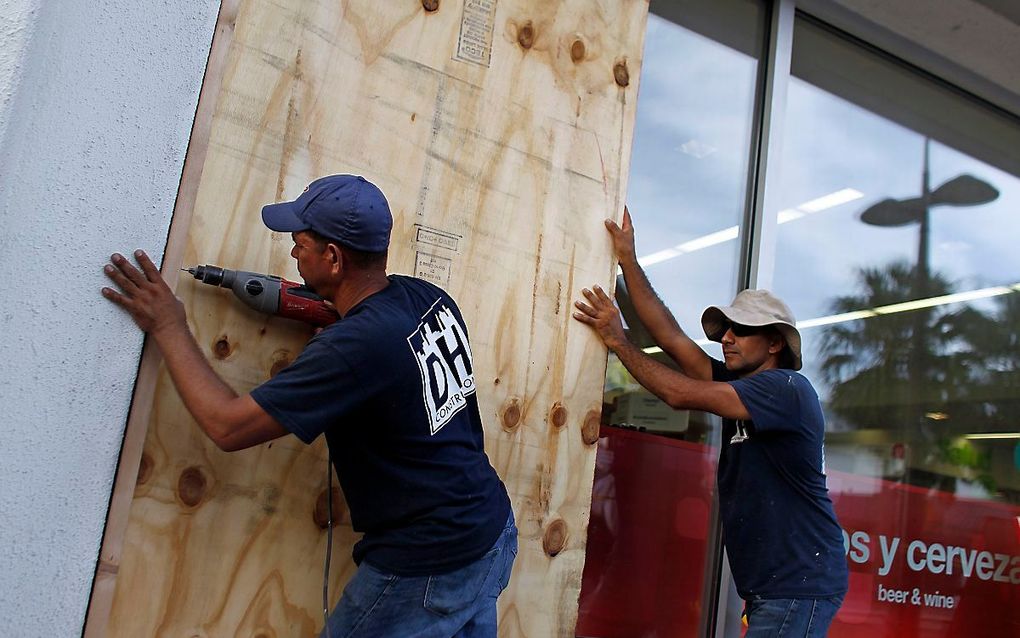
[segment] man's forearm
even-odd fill
[[[735,391],[730,384],[696,379],[675,370],[655,360],[628,341],[624,340],[607,344],[639,384],[674,409],[689,409],[710,412],[727,418],[746,419],[750,417]]]
[[[699,382],[657,361],[642,351],[629,341],[621,341],[611,345],[607,344],[639,384],[667,404],[676,409],[690,408],[690,397],[694,396]]]
[[[219,441],[229,434],[232,425],[229,421],[227,408],[229,402],[238,398],[238,394],[217,375],[200,349],[187,324],[173,326],[152,335],[163,356],[169,374],[186,407],[207,435],[215,441]]]
[[[628,293],[640,320],[658,342],[663,339],[667,339],[676,333],[682,331],[672,314],[657,295],[636,257],[630,257],[619,262],[627,287]]]
[[[636,257],[620,260],[630,299],[642,323],[649,332],[656,343],[675,361],[679,364],[686,374],[696,379],[707,380],[711,378],[710,365],[707,355],[681,328],[673,315],[658,296],[636,258]]]

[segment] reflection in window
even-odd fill
[[[1020,178],[939,142],[937,130],[917,132],[795,77],[790,86],[787,136],[784,149],[784,197],[792,205],[780,212],[776,282],[797,312],[811,355],[805,369],[828,399],[830,436],[829,466],[876,475],[901,474],[906,481],[925,486],[936,485],[989,498],[1020,502],[1020,480],[1010,460],[996,481],[990,458],[982,462],[976,445],[955,440],[970,435],[1016,432],[1020,423],[1015,389],[1020,378],[1020,349],[1016,348],[1020,265],[1014,238],[1020,235]],[[797,203],[826,193],[848,194],[836,206],[814,210]],[[870,442],[881,451],[879,460],[862,453],[862,431],[875,431]],[[834,448],[844,439],[854,446],[845,458]],[[945,464],[952,457],[964,465],[954,470]]]
[[[923,625],[923,635],[1009,635],[1020,622],[1011,583],[967,569],[967,560],[983,552],[1013,558],[1020,538],[1020,274],[1016,237],[1020,237],[1020,124],[843,40],[803,17],[794,32],[793,75],[788,94],[781,181],[784,207],[778,214],[775,290],[794,307],[804,339],[805,374],[815,381],[827,415],[826,455],[829,484],[850,551],[851,591],[829,635],[839,638],[872,629],[882,635],[910,635]],[[920,606],[890,604],[882,593],[892,590],[921,593]],[[903,542],[884,565],[880,543]],[[946,605],[927,605],[923,594],[937,594]],[[830,206],[809,205],[830,196]]]

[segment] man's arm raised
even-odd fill
[[[705,411],[733,419],[750,419],[750,415],[731,384],[696,379],[665,366],[643,352],[627,339],[618,311],[609,297],[600,287],[594,286],[591,290],[583,288],[582,293],[589,303],[575,301],[578,311],[574,312],[574,318],[592,327],[609,349],[615,353],[626,368],[643,387],[675,409],[692,409]]]
[[[121,289],[101,288],[103,296],[125,309],[139,327],[153,338],[163,357],[172,380],[185,405],[203,430],[224,451],[241,450],[284,435],[289,432],[266,412],[248,395],[240,396],[218,376],[202,353],[187,324],[184,306],[174,295],[148,256],[141,250],[134,252],[142,271],[135,268],[120,254],[111,255],[111,263],[104,266],[104,273]]]
[[[697,380],[711,380],[711,362],[708,356],[681,328],[673,315],[665,306],[654,290],[637,259],[634,241],[634,230],[629,211],[625,206],[622,227],[611,220],[606,220],[605,225],[612,238],[614,251],[623,273],[630,299],[638,316],[659,347],[679,365],[686,375]]]

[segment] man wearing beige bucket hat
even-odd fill
[[[679,365],[679,372],[655,360],[629,341],[613,301],[599,286],[581,291],[587,302],[577,301],[574,317],[592,328],[640,384],[673,408],[705,411],[722,416],[723,428],[717,476],[723,537],[736,589],[745,602],[746,638],[824,636],[847,591],[848,573],[841,530],[828,495],[824,471],[824,421],[818,397],[810,382],[796,371],[802,367],[801,340],[792,311],[779,299],[767,290],[743,290],[729,306],[711,306],[702,314],[702,325],[708,338],[722,345],[724,361],[713,360],[681,328],[655,292],[637,261],[630,213],[625,209],[622,227],[610,220],[606,221],[633,306],[645,327],[666,355]]]

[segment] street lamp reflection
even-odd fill
[[[930,187],[930,137],[924,139],[924,155],[921,196],[907,199],[884,198],[861,213],[860,219],[871,226],[896,227],[914,223],[920,224],[917,266],[917,295],[922,296],[926,293],[929,270],[930,209],[938,205],[971,206],[985,204],[995,200],[1000,192],[990,184],[974,176],[965,174],[951,179],[932,191]]]

